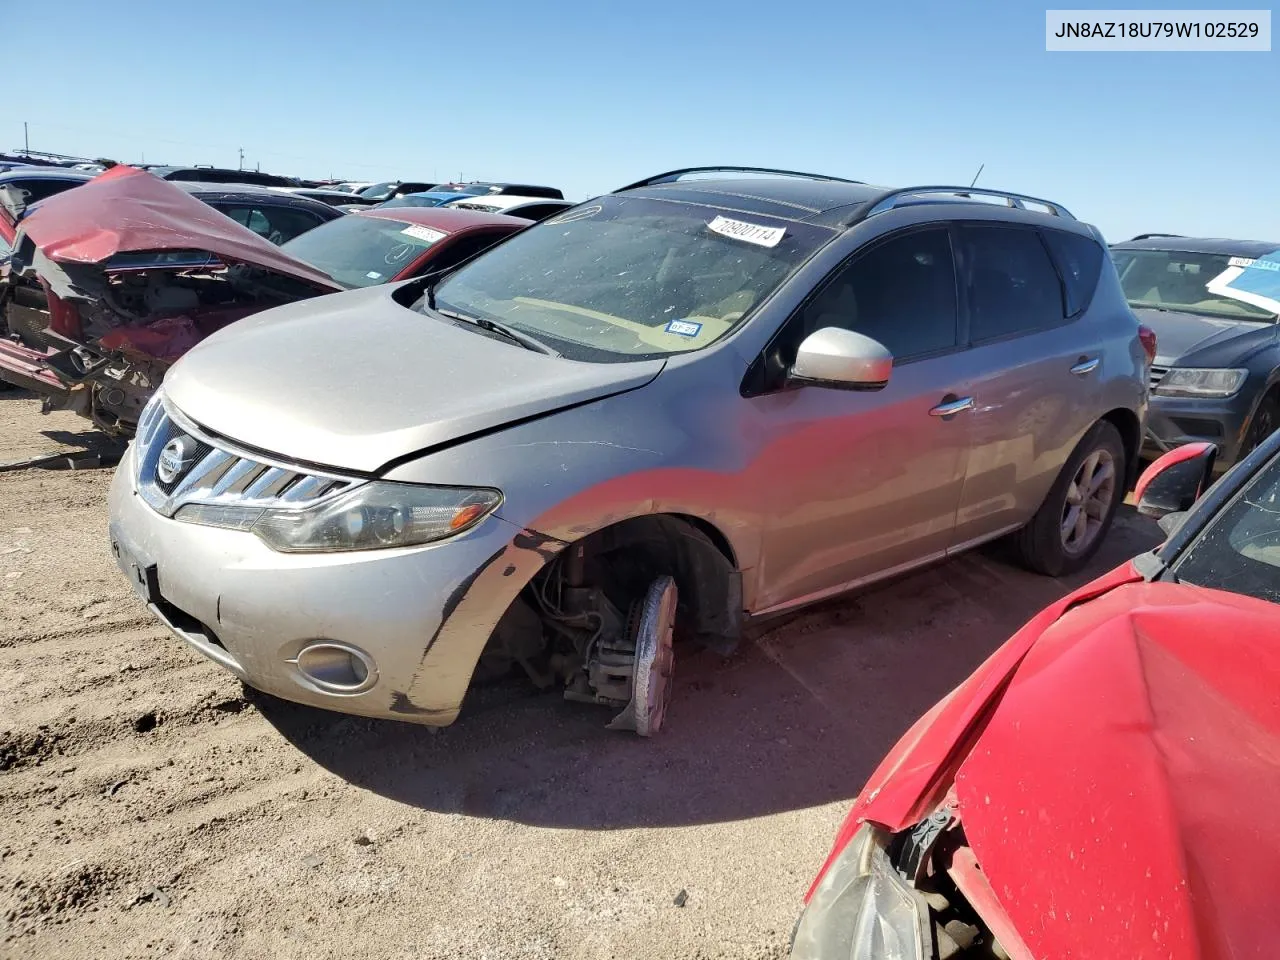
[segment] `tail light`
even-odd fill
[[[1144,324],[1139,324],[1139,338],[1147,357],[1147,363],[1149,367],[1155,361],[1157,350],[1157,338],[1154,330]]]

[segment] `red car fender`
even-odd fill
[[[870,821],[895,833],[923,819],[940,800],[1016,669],[1042,633],[1071,607],[1093,599],[1121,585],[1144,579],[1129,561],[1042,610],[990,656],[968,678],[915,723],[895,745],[868,780],[838,832],[831,851],[806,894],[806,904],[831,865],[863,823]]]

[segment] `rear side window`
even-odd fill
[[[308,211],[270,205],[259,207],[213,205],[224,214],[278,246],[315,227],[321,222],[319,217]]]
[[[962,226],[961,232],[964,260],[963,276],[970,306],[970,340],[982,342],[1044,329],[1063,323],[1064,317],[1063,285],[1037,230],[986,224]]]
[[[533,221],[540,221],[567,208],[562,204],[551,203],[547,204],[528,204],[511,211],[511,215]]]
[[[1103,261],[1103,251],[1100,245],[1092,239],[1078,234],[1055,230],[1045,230],[1042,235],[1058,268],[1064,285],[1066,317],[1075,317],[1088,306],[1098,282]]]
[[[502,233],[486,232],[467,235],[456,240],[446,248],[442,250],[426,264],[424,270],[432,272],[450,269],[486,249],[508,234]]]
[[[77,180],[65,180],[54,178],[32,178],[27,180],[15,181],[9,181],[25,192],[25,201],[28,207],[48,197],[78,186],[87,181]]]
[[[271,205],[266,205],[261,209],[269,222],[267,238],[277,245],[284,243],[312,229],[323,222],[319,214],[304,209]]]
[[[840,327],[867,335],[884,345],[898,362],[954,348],[958,343],[958,319],[954,264],[947,228],[932,228],[894,236],[873,246],[837,272],[803,311],[801,338],[823,327]]]

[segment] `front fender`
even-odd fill
[[[626,520],[658,513],[689,516],[719,534],[740,571],[756,567],[763,527],[761,503],[768,501],[747,469],[755,446],[736,426],[742,416],[735,380],[731,390],[712,376],[677,378],[668,371],[646,387],[473,439],[393,468],[385,477],[400,482],[489,486],[503,491],[504,501],[497,515],[521,529],[537,532],[551,550]]]

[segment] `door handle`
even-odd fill
[[[1075,365],[1070,368],[1071,373],[1078,376],[1085,376],[1093,372],[1099,365],[1101,361],[1097,358],[1088,358],[1082,357]]]
[[[973,397],[954,398],[953,394],[951,399],[944,398],[943,402],[928,411],[931,416],[946,418],[972,408],[974,403]]]

